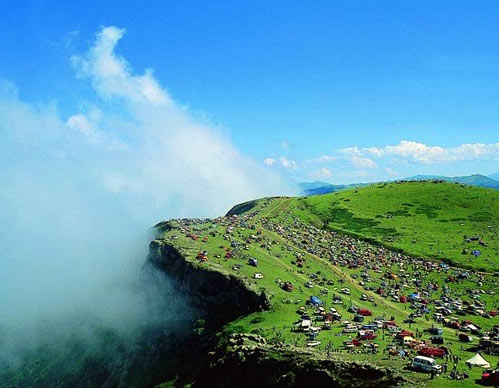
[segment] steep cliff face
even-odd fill
[[[164,240],[158,239],[151,242],[149,248],[149,254],[146,265],[152,265],[170,275],[173,280],[179,288],[186,296],[192,305],[208,314],[208,318],[216,319],[220,324],[222,320],[227,322],[240,316],[268,309],[271,305],[266,293],[259,293],[250,289],[242,279],[216,271],[198,267],[182,256],[178,249]]]
[[[268,344],[264,338],[254,334],[236,333],[225,339],[211,341],[201,336],[196,342],[196,349],[192,348],[186,359],[196,358],[196,363],[184,371],[177,374],[178,380],[164,383],[161,387],[181,386],[185,383],[197,388],[220,387],[294,387],[333,387],[340,388],[363,387],[367,388],[402,387],[407,381],[394,369],[379,367],[369,363],[347,361],[340,358],[332,359],[321,359],[313,351],[273,344]],[[150,243],[150,251],[146,265],[151,265],[167,273],[185,294],[192,305],[204,312],[211,333],[215,333],[226,323],[244,315],[270,308],[270,301],[265,293],[258,293],[237,277],[200,266],[186,258],[179,250],[168,241],[157,238]]]

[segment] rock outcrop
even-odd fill
[[[270,300],[264,292],[257,292],[248,287],[243,280],[234,276],[213,270],[198,267],[181,255],[178,249],[164,240],[156,239],[151,242],[149,248],[149,254],[146,265],[152,265],[168,274],[173,280],[195,308],[205,311],[209,318],[216,318],[219,323],[230,321],[240,316],[268,309],[270,305]]]
[[[196,388],[229,387],[249,388],[260,387],[311,387],[315,388],[326,387],[340,388],[363,387],[367,388],[402,387],[407,382],[395,369],[382,367],[366,362],[345,360],[340,357],[322,358],[311,350],[278,344],[270,344],[261,336],[249,333],[236,333],[228,337],[198,350],[201,354],[193,355],[198,360],[189,372],[189,377],[181,377],[182,381]],[[199,266],[191,259],[184,257],[181,251],[167,240],[157,239],[150,243],[150,251],[146,265],[151,265],[169,275],[186,296],[192,305],[204,312],[213,334],[224,324],[244,315],[270,308],[270,301],[267,295],[254,290],[240,278],[208,268]],[[160,386],[172,386],[170,382]]]
[[[210,368],[205,368],[192,386],[193,388],[224,387],[252,388],[256,386],[261,388],[290,387],[317,388],[321,387],[344,388],[379,388],[408,386],[408,381],[394,369],[380,367],[368,362],[344,360],[337,356],[332,355],[329,359],[322,358],[312,351],[277,344],[268,344],[264,338],[257,335],[237,333],[233,335],[214,352],[213,359]]]

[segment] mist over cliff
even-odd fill
[[[81,110],[68,116],[59,112],[56,101],[34,103],[23,101],[13,82],[0,82],[0,178],[2,185],[0,193],[0,360],[6,365],[19,363],[23,353],[54,340],[73,338],[75,332],[90,342],[98,328],[108,329],[116,333],[127,334],[152,325],[173,328],[190,314],[180,295],[165,276],[149,273],[145,279],[141,269],[147,253],[147,244],[152,236],[151,226],[161,219],[182,216],[214,216],[222,213],[235,203],[255,197],[290,192],[288,183],[277,175],[270,175],[238,151],[220,129],[203,121],[173,100],[148,69],[142,74],[136,74],[129,63],[115,52],[115,47],[126,31],[115,27],[103,27],[86,53],[72,56],[71,62],[81,82],[89,82],[95,94],[91,102],[82,98]]]

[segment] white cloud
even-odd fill
[[[342,154],[350,156],[361,156],[362,154],[361,150],[356,146],[352,146],[354,147],[349,147],[343,148],[338,150],[339,153]]]
[[[268,166],[273,166],[276,162],[278,160],[271,158],[267,158],[264,160],[264,164]]]
[[[314,171],[309,174],[310,178],[315,179],[323,180],[324,179],[328,179],[332,177],[332,175],[333,175],[331,170],[325,167],[322,167]]]
[[[451,147],[447,148],[440,146],[430,146],[423,143],[413,141],[403,140],[395,145],[388,145],[381,148],[374,147],[366,148],[358,148],[357,146],[340,149],[338,152],[356,157],[363,157],[370,155],[380,158],[385,157],[393,157],[410,162],[423,164],[446,163],[468,160],[485,159],[493,159],[497,160],[499,157],[499,143],[495,143],[487,144],[481,143],[463,144],[456,147]]]
[[[354,167],[359,168],[376,168],[377,166],[375,162],[369,158],[361,157],[353,156],[355,157],[349,158],[350,162]]]
[[[404,158],[411,159],[416,162],[423,163],[430,163],[438,161],[448,161],[450,157],[449,151],[439,146],[428,146],[422,143],[411,141],[407,141],[403,140],[398,144],[394,146],[387,145],[384,149],[386,155],[398,156]]]
[[[99,140],[99,136],[96,132],[95,128],[89,123],[85,115],[81,114],[71,116],[67,121],[67,124],[69,128],[76,130],[82,133],[88,138],[90,142],[96,142]]]
[[[97,94],[91,110],[75,112],[67,117],[62,117],[55,107],[50,105],[37,106],[20,100],[12,84],[0,83],[0,182],[0,242],[2,269],[0,276],[0,324],[2,328],[16,318],[26,321],[39,317],[37,313],[64,312],[68,304],[77,309],[75,301],[89,296],[89,304],[106,298],[115,278],[126,272],[126,281],[139,274],[147,252],[149,228],[162,218],[219,216],[236,203],[254,198],[272,195],[293,194],[294,184],[287,182],[280,173],[269,171],[239,153],[236,147],[215,128],[200,122],[169,97],[149,70],[137,76],[125,60],[114,52],[115,46],[125,31],[114,27],[105,27],[98,33],[95,42],[86,54],[72,58],[81,75],[90,80]],[[284,158],[279,162],[292,170],[297,164]],[[131,312],[141,312],[134,306],[124,306]],[[110,308],[94,313],[112,314]],[[116,139],[122,147],[110,147]],[[114,322],[127,322],[114,316]]]
[[[146,69],[143,75],[134,75],[127,61],[119,55],[116,55],[114,50],[119,40],[123,37],[125,30],[111,26],[103,28],[97,35],[95,43],[85,56],[72,56],[72,62],[82,77],[91,77],[95,88],[102,96],[109,97],[117,96],[137,102],[143,102],[158,105],[164,105],[172,103],[171,99],[154,78],[152,69]]]
[[[468,160],[488,158],[499,160],[499,143],[486,144],[480,143],[475,143],[473,144],[464,144],[459,146],[455,148],[450,149],[450,152],[455,160]]]
[[[334,163],[340,161],[347,161],[353,166],[357,168],[377,168],[376,163],[372,159],[368,158],[362,156],[362,151],[357,147],[349,147],[338,150],[338,152],[343,155],[341,156],[324,155],[310,160],[308,161],[314,163],[323,164]]]
[[[383,152],[384,153],[382,149],[374,147],[370,147],[368,148],[364,148],[361,150],[365,153],[371,154],[373,156],[379,157],[383,156]]]
[[[264,160],[264,164],[268,166],[273,166],[277,164],[285,169],[293,171],[297,169],[298,166],[296,162],[287,158],[283,156],[281,156],[277,159],[271,158],[267,158]]]
[[[295,161],[287,159],[286,157],[282,156],[280,158],[279,156],[279,161],[282,167],[283,167],[286,169],[292,170],[296,170],[297,168],[297,164]]]
[[[69,117],[66,122],[69,129],[79,132],[87,139],[89,143],[102,145],[109,149],[126,148],[126,144],[113,135],[99,129],[96,114],[76,114]]]
[[[385,170],[385,172],[389,175],[387,176],[394,177],[399,177],[400,175],[399,173],[390,167],[386,167]]]
[[[317,158],[311,159],[310,162],[315,163],[331,163],[336,161],[341,158],[334,156],[328,155],[324,155]]]

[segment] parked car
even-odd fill
[[[425,347],[424,347],[418,351],[418,355],[422,356],[431,357],[443,357],[445,356],[447,352],[445,348]]]
[[[471,342],[473,341],[473,337],[470,336],[466,334],[462,333],[460,333],[458,337],[461,342]]]
[[[348,312],[357,313],[359,309],[357,306],[353,305],[351,305],[350,307],[349,305]]]
[[[429,357],[421,356],[417,356],[413,358],[412,363],[412,367],[416,370],[417,370],[425,372],[440,372],[442,366],[437,363],[436,362],[433,358]]]
[[[443,333],[443,329],[441,328],[432,328],[428,329],[428,331],[429,333],[434,335],[441,336]]]
[[[356,333],[357,331],[357,327],[353,326],[345,326],[347,327],[343,328],[343,332],[346,333]]]
[[[444,342],[444,338],[441,336],[433,336],[429,339],[431,339],[431,343],[434,344],[443,344]]]
[[[488,369],[490,370],[485,370],[482,374],[480,382],[481,385],[488,386],[495,386],[495,387],[499,385],[499,369],[494,370]]]
[[[283,283],[282,288],[284,290],[290,292],[293,290],[293,286],[292,283],[288,282],[284,282],[286,283]]]

